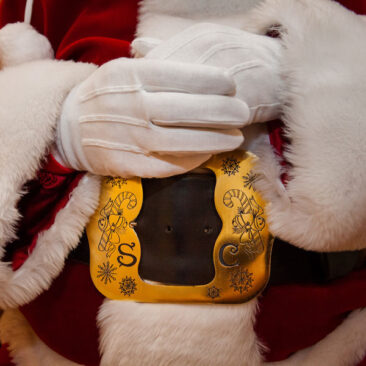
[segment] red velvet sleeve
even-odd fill
[[[135,34],[137,14],[137,0],[34,0],[31,24],[41,33],[45,35],[50,41],[58,59],[72,59],[78,61],[95,63],[99,65],[112,59],[120,57],[129,57],[129,46]],[[0,5],[0,25],[23,20],[24,16],[25,0],[1,0]]]

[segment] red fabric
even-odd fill
[[[286,146],[289,142],[284,135],[284,124],[279,120],[275,120],[267,123],[267,128],[269,136],[270,143],[279,157],[281,166],[286,170],[281,174],[281,179],[284,185],[288,182],[288,169],[291,165],[282,157],[286,149]]]
[[[348,312],[361,306],[366,306],[364,291],[366,279],[366,269],[334,283],[329,286],[281,286],[269,288],[261,299],[261,304],[257,327],[258,336],[271,348],[267,356],[268,360],[279,360],[302,348],[312,344],[336,327]],[[35,0],[32,23],[38,30],[49,38],[59,59],[72,59],[100,64],[114,58],[129,55],[129,43],[133,38],[136,24],[137,0]],[[44,342],[57,352],[74,361],[90,366],[98,365],[96,314],[103,297],[92,286],[88,267],[68,261],[64,271],[49,290],[22,309],[29,322]],[[52,167],[54,162],[46,166],[40,174],[38,180],[29,184],[30,193],[22,200],[20,207],[25,216],[21,226],[21,240],[17,243],[21,248],[14,257],[13,265],[16,269],[27,256],[27,252],[35,245],[38,232],[48,227],[52,223],[57,210],[64,206],[72,189],[81,175],[76,173],[55,171]],[[25,0],[1,0],[0,5],[0,26],[23,19]],[[364,0],[342,0],[346,6],[362,14],[366,14],[366,4]]]
[[[34,5],[32,17],[32,25],[50,40],[58,59],[70,59],[95,63],[99,65],[105,62],[118,57],[129,57],[129,45],[134,37],[137,15],[137,0],[34,0]],[[24,16],[25,0],[1,0],[0,5],[0,26],[10,23],[23,20]]]
[[[10,356],[8,352],[6,344],[3,344],[0,349],[0,366],[15,366],[11,361]]]
[[[336,328],[351,311],[358,308],[366,307],[366,294],[365,290],[366,276],[366,267],[341,279],[326,285],[293,285],[273,286],[268,288],[260,299],[260,309],[257,319],[256,329],[257,333],[269,350],[266,355],[267,361],[277,361],[282,360],[299,350],[311,346]]]
[[[51,348],[58,353],[75,362],[88,366],[99,366],[98,339],[98,331],[96,325],[96,318],[98,309],[104,298],[96,289],[93,284],[90,275],[88,266],[70,260],[61,274],[53,283],[50,289],[39,296],[36,300],[25,306],[23,306],[21,310],[38,336]]]
[[[339,0],[337,1],[350,10],[354,11],[355,13],[365,15],[366,13],[366,2],[363,0]]]
[[[366,307],[366,294],[365,290],[366,268],[349,275],[326,286],[316,285],[297,285],[275,286],[268,288],[260,299],[260,309],[257,320],[256,329],[259,338],[270,348],[266,356],[267,361],[275,361],[284,359],[293,353],[311,345],[320,340],[331,331],[354,309]],[[53,284],[50,290],[44,293],[31,303],[21,309],[36,332],[45,343],[57,352],[74,361],[89,366],[98,366],[99,358],[97,351],[97,330],[95,320],[98,308],[104,298],[95,289],[90,278],[88,266],[69,261],[63,273]]]
[[[39,233],[50,228],[54,222],[57,212],[67,204],[70,194],[78,184],[84,174],[75,172],[61,166],[50,156],[43,168],[38,173],[38,178],[28,183],[25,189],[29,192],[20,202],[18,206],[19,210],[23,217],[22,224],[18,233],[18,239],[9,247],[12,249],[8,253],[8,257],[11,256],[12,264],[14,270],[18,269],[28,257],[36,245]]]

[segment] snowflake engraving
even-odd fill
[[[125,296],[129,296],[133,294],[134,294],[137,289],[136,281],[132,277],[126,276],[127,277],[123,278],[119,284],[120,284],[120,289],[121,293]]]
[[[241,178],[243,178],[244,188],[254,189],[253,190],[253,191],[257,191],[256,190],[254,186],[254,182],[255,183],[258,177],[257,174],[255,174],[251,169],[246,175]]]
[[[253,275],[254,274],[250,272],[246,269],[241,269],[234,272],[231,277],[231,283],[230,287],[232,287],[233,288],[235,292],[240,292],[241,295],[244,292],[248,292],[251,287],[252,289],[254,280]]]
[[[214,299],[220,297],[220,289],[215,287],[216,286],[211,286],[213,287],[208,288],[207,292],[207,296],[211,298],[212,299]]]
[[[113,187],[118,187],[120,190],[122,187],[122,186],[127,184],[127,180],[126,178],[116,177],[112,177],[110,176],[106,178],[106,183],[111,185]]]
[[[108,261],[107,262],[102,264],[103,265],[98,265],[98,269],[99,268],[97,272],[98,273],[97,278],[98,278],[106,285],[111,282],[116,280],[116,273],[117,267],[116,267]]]
[[[226,175],[230,176],[234,175],[239,172],[239,161],[236,159],[232,157],[230,157],[223,160],[221,169]]]

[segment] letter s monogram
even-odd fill
[[[132,252],[134,250],[135,244],[134,242],[131,242],[131,244],[125,243],[120,244],[118,248],[118,250],[121,255],[117,257],[117,260],[120,266],[124,266],[131,267],[136,264],[137,260],[136,256],[132,255],[134,254],[124,252],[123,250],[123,246],[126,246],[130,248]],[[124,256],[130,257],[130,262],[126,263],[123,262]]]

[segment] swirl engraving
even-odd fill
[[[121,193],[113,200],[110,198],[104,207],[100,210],[100,218],[98,221],[98,226],[102,233],[98,246],[99,251],[106,251],[106,257],[109,258],[113,254],[121,240],[118,231],[127,227],[128,223],[126,219],[123,215],[123,204],[127,201],[127,209],[133,209],[137,204],[136,194],[126,191]]]

